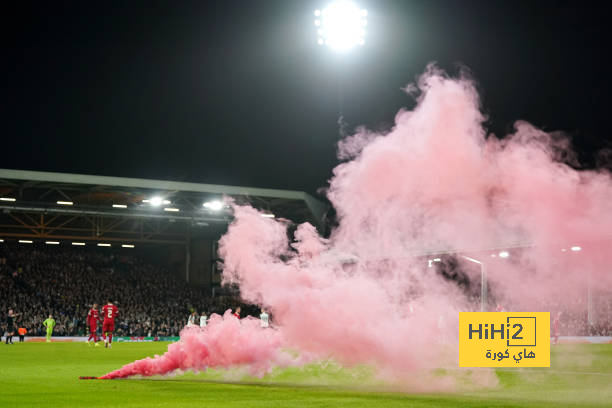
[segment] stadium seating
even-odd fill
[[[176,336],[186,323],[191,310],[209,313],[222,313],[229,308],[240,306],[248,311],[248,306],[241,304],[229,296],[210,296],[210,292],[192,287],[161,266],[152,264],[138,257],[93,249],[25,246],[3,243],[0,248],[0,334],[4,333],[7,310],[12,307],[20,315],[16,323],[28,329],[28,335],[43,335],[42,322],[51,312],[58,321],[53,335],[66,336],[84,335],[87,330],[85,319],[88,311],[94,301],[101,306],[109,299],[118,302],[120,313],[116,327],[116,335],[133,336]]]

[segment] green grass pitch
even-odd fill
[[[112,350],[90,347],[83,343],[42,343],[0,344],[0,407],[255,407],[496,407],[529,406],[536,407],[587,406],[612,407],[612,345],[564,345],[552,347],[551,369],[507,369],[495,371],[500,384],[491,388],[458,386],[452,391],[432,393],[391,392],[375,380],[366,367],[343,369],[333,364],[314,364],[301,369],[292,368],[277,371],[261,379],[250,378],[239,370],[229,372],[212,370],[206,373],[189,373],[162,378],[97,381],[78,380],[78,376],[98,376],[136,359],[163,353],[168,343],[116,343]],[[456,372],[439,372],[439,376],[453,376]],[[468,371],[456,370],[466,376]]]

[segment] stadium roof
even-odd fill
[[[327,208],[326,204],[302,191],[283,190],[145,179],[3,169],[0,170],[0,238],[60,240],[86,240],[116,242],[185,243],[198,236],[214,236],[220,233],[231,219],[231,212],[226,209],[217,210],[206,208],[202,204],[229,197],[240,204],[249,204],[271,216],[288,219],[294,222],[309,222],[321,228]],[[150,200],[156,196],[161,202],[159,206],[152,205]]]

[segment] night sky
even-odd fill
[[[2,162],[0,167],[116,176],[137,177],[315,191],[326,184],[337,161],[335,145],[339,138],[338,116],[340,108],[350,129],[363,124],[374,129],[388,129],[398,108],[413,106],[413,100],[400,89],[418,76],[432,60],[453,74],[462,66],[470,69],[482,94],[488,130],[499,135],[511,131],[514,120],[525,119],[546,130],[566,130],[572,137],[585,167],[595,165],[598,150],[612,146],[608,122],[610,87],[608,12],[599,6],[567,1],[356,1],[369,11],[366,45],[341,56],[316,44],[313,10],[324,6],[328,1],[139,1],[114,2],[14,2],[3,10]]]

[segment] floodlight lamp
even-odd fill
[[[347,0],[336,0],[321,11],[315,11],[315,25],[321,27],[318,31],[319,37],[317,42],[321,45],[326,44],[331,48],[338,51],[346,51],[357,45],[363,45],[365,42],[365,30],[363,29],[367,24],[367,11],[358,7],[354,2]]]
[[[203,206],[208,209],[214,211],[218,211],[222,209],[224,205],[223,202],[216,200],[217,201],[212,201],[204,203]]]
[[[499,253],[499,257],[504,258],[508,258],[510,254],[508,254],[510,253],[506,251],[502,251],[500,252]]]
[[[150,199],[150,204],[153,206],[159,206],[161,205],[163,200],[161,197],[155,196]]]

